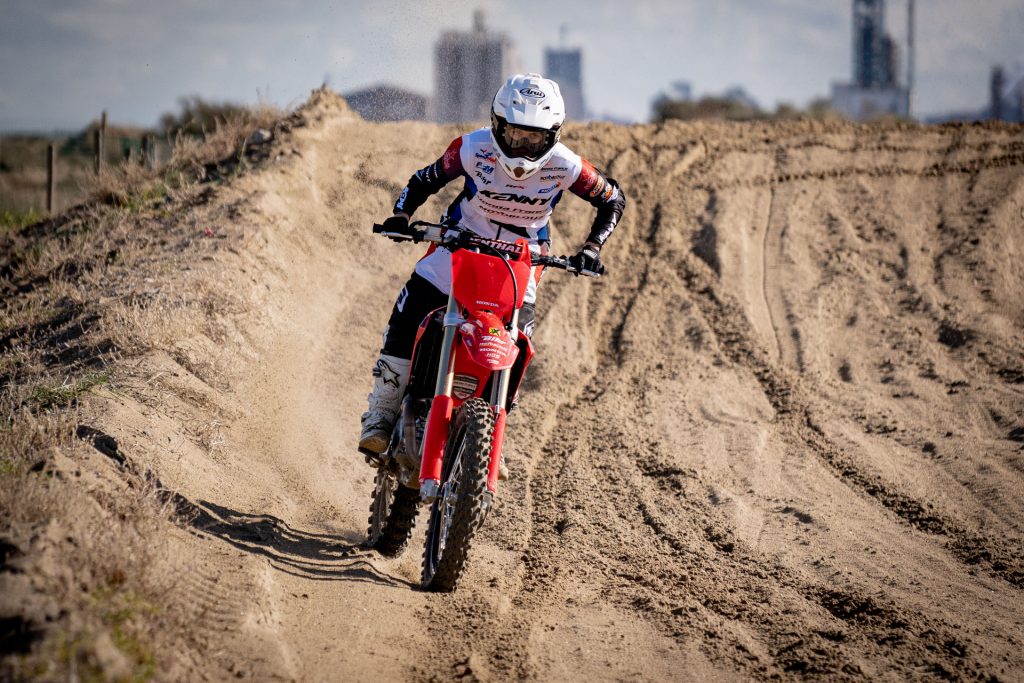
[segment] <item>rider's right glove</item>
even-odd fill
[[[414,232],[409,225],[409,218],[401,214],[395,214],[384,220],[382,224],[385,232],[392,233],[397,233],[402,235],[413,236]],[[398,237],[388,237],[397,242],[405,240]]]
[[[570,265],[576,270],[576,274],[597,275],[602,275],[605,269],[599,258],[599,250],[588,243],[575,255],[569,258]]]

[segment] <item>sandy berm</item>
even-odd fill
[[[211,226],[224,244],[200,265],[235,304],[210,312],[220,334],[192,333],[123,361],[131,380],[115,390],[99,387],[83,401],[83,422],[116,440],[118,454],[153,474],[192,514],[160,527],[191,608],[192,639],[172,656],[162,652],[155,676],[273,680],[527,680],[548,681],[1024,679],[1024,135],[1019,127],[784,122],[764,123],[569,124],[564,140],[622,184],[630,203],[603,255],[611,273],[598,281],[546,273],[538,301],[537,358],[507,432],[511,480],[503,485],[456,594],[418,592],[423,520],[406,555],[393,561],[361,548],[373,473],[354,449],[372,366],[393,299],[422,249],[371,236],[411,172],[435,158],[460,129],[423,123],[367,124],[331,93],[321,92],[303,109],[304,124],[275,137],[270,159],[218,185],[206,202],[175,214],[177,225]],[[573,253],[589,227],[592,208],[568,196],[555,212],[555,253]],[[85,445],[70,455],[83,468],[116,467]],[[435,219],[457,190],[453,185],[417,214]],[[180,273],[154,270],[154,288]]]

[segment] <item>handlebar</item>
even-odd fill
[[[465,248],[481,248],[507,259],[520,257],[520,246],[512,242],[482,237],[468,229],[425,221],[414,221],[409,224],[409,232],[399,232],[387,231],[383,225],[374,224],[372,232],[396,241],[430,242],[446,248],[452,251]],[[564,270],[574,274],[599,278],[599,274],[579,269],[571,264],[569,257],[535,254],[531,254],[531,265]]]

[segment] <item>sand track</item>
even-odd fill
[[[369,236],[411,171],[435,157],[457,130],[424,124],[367,125],[329,95],[308,107],[309,124],[283,143],[299,153],[237,179],[214,200],[244,205],[232,226],[245,235],[240,250],[223,261],[225,283],[252,304],[230,320],[238,333],[223,350],[226,390],[212,391],[224,441],[215,452],[187,444],[172,453],[162,446],[183,430],[174,417],[118,397],[103,424],[197,514],[180,545],[195,586],[197,647],[216,654],[182,663],[197,674],[291,680],[730,680],[819,677],[837,680],[932,678],[1022,680],[1024,617],[1024,383],[1024,268],[1024,145],[1019,128],[866,128],[808,123],[574,127],[566,140],[620,181],[631,202],[606,254],[612,274],[596,282],[548,274],[541,290],[537,359],[521,409],[510,417],[509,459],[513,474],[478,540],[462,588],[451,596],[417,592],[423,529],[403,558],[390,561],[360,548],[373,475],[352,448],[381,328],[418,251]],[[589,226],[590,208],[568,197],[557,213],[556,252],[571,252]],[[434,217],[455,192],[451,189],[421,211]],[[143,361],[185,375],[171,358]]]

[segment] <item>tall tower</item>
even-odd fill
[[[568,119],[582,120],[586,115],[583,95],[582,78],[582,51],[578,48],[571,48],[567,46],[567,36],[569,28],[567,24],[562,24],[559,29],[560,39],[560,46],[556,48],[546,48],[544,54],[544,76],[557,82],[566,106],[566,115]]]
[[[876,87],[885,85],[884,80],[887,60],[884,29],[884,0],[854,0],[853,47],[853,83],[861,87]]]
[[[900,85],[901,75],[899,71],[900,56],[897,41],[885,31],[884,18],[884,0],[852,0],[853,12],[853,56],[852,81],[848,83],[832,83],[832,107],[853,120],[867,120],[886,115],[907,116],[910,104],[909,90]],[[913,63],[913,0],[909,0],[910,24],[908,31],[908,81],[912,79]]]
[[[990,118],[993,120],[1003,120],[1004,116],[1003,97],[1006,79],[1004,70],[1002,66],[997,66],[992,69],[990,81]]]
[[[507,76],[515,72],[514,45],[505,34],[491,32],[486,28],[483,11],[477,10],[474,14],[473,30],[469,32],[446,31],[435,45],[435,119],[440,122],[456,122],[475,121],[488,118],[489,107],[495,92]]]
[[[913,118],[913,112],[915,56],[915,29],[914,25],[915,21],[915,0],[908,0],[907,35],[907,62],[906,85],[906,114],[909,118]]]
[[[566,106],[566,117],[571,120],[582,120],[585,116],[585,111],[582,87],[582,54],[579,48],[561,48],[546,48],[544,54],[544,76],[557,82]]]

